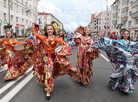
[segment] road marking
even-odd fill
[[[0,102],[9,102],[21,89],[34,77],[33,74],[33,72],[31,72],[24,80],[19,83],[17,84],[19,85],[17,85],[9,92],[0,100]],[[15,83],[15,81],[14,81],[10,82],[8,85],[4,86],[1,90],[0,88],[0,93],[2,93]],[[56,50],[56,51],[60,49],[61,49],[62,46],[60,46],[54,50]],[[16,81],[20,80],[23,76],[22,76],[20,77],[19,77]],[[31,68],[30,68],[27,73],[32,70],[31,69]]]
[[[109,59],[104,56],[105,55],[100,54],[100,56],[102,56],[106,61],[110,62]]]
[[[58,53],[62,47],[63,46],[59,46],[56,50]]]
[[[17,85],[15,86],[17,87],[15,87],[1,99],[0,102],[8,102],[21,90],[33,77],[33,72],[30,73],[32,74],[30,74],[21,82]]]
[[[9,88],[15,83],[23,77],[25,76],[23,75],[21,76],[15,80],[14,80],[10,82],[0,89],[0,94],[1,94]],[[32,67],[28,69],[26,73],[26,74],[30,72],[31,71],[33,67]]]
[[[0,72],[7,70],[7,65],[3,66],[1,67],[3,68],[0,68],[1,69]]]

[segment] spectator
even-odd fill
[[[115,32],[112,32],[109,38],[112,39],[117,40],[117,37],[115,36]],[[116,46],[115,42],[113,45]]]

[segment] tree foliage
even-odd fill
[[[6,26],[5,24],[4,28],[3,26],[4,30],[10,30],[12,28],[12,24],[11,26],[8,22]]]

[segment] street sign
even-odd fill
[[[2,24],[2,20],[0,18],[0,24]]]
[[[6,18],[3,22],[5,25],[7,22]]]

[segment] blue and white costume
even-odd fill
[[[132,93],[134,90],[134,83],[137,81],[138,77],[138,42],[134,42],[127,40],[127,42],[126,43],[123,39],[117,40],[115,40],[107,38],[102,38],[100,39],[99,48],[100,48],[106,52],[114,68],[111,75],[108,83],[110,83],[112,84],[112,88],[114,89],[119,85],[121,90],[125,92]],[[136,49],[132,53],[131,48],[132,46],[136,46]],[[118,45],[118,47],[114,46],[113,47],[113,43],[119,44]]]

